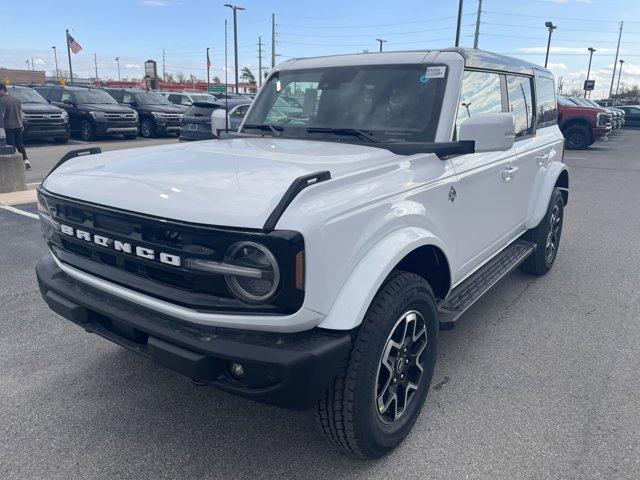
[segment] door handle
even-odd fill
[[[509,182],[513,176],[517,173],[518,169],[518,167],[507,166],[501,173],[502,177],[502,178],[505,182]]]

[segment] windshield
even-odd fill
[[[77,103],[82,104],[115,104],[117,103],[110,95],[105,92],[101,90],[78,90],[74,92]]]
[[[34,90],[27,88],[11,88],[9,91],[10,94],[19,100],[22,104],[46,104],[47,102],[39,93]]]
[[[136,102],[140,105],[173,105],[166,97],[161,94],[157,92],[141,92],[139,93],[134,93],[133,96]]]
[[[272,76],[262,89],[243,125],[243,132],[273,134],[274,128],[279,136],[299,138],[336,138],[363,141],[398,142],[408,141],[419,142],[434,142],[445,83],[445,66],[431,67],[420,64],[405,65],[355,66],[284,71]]]

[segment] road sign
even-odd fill
[[[595,80],[585,80],[584,85],[584,90],[587,91],[593,91],[594,89],[595,84]]]
[[[226,85],[222,84],[210,84],[209,87],[209,92],[212,93],[226,93],[227,89]]]

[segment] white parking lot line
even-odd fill
[[[40,217],[36,214],[35,214],[7,205],[0,205],[0,208],[14,213],[29,217],[37,220]]]

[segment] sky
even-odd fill
[[[0,0],[0,9],[3,18],[0,33],[0,68],[26,68],[26,60],[33,61],[36,69],[52,73],[55,69],[52,45],[57,47],[60,69],[68,70],[64,28],[73,28],[72,34],[84,49],[72,58],[75,76],[95,76],[94,58],[96,54],[99,78],[118,79],[116,57],[120,57],[121,78],[141,78],[145,59],[155,59],[161,74],[164,48],[166,72],[206,77],[205,47],[211,47],[212,75],[224,79],[224,20],[228,20],[228,80],[233,83],[233,23],[231,10],[218,0],[112,0],[108,2],[55,0]],[[378,50],[377,37],[386,40],[383,48],[387,51],[447,47],[454,45],[458,0],[325,0],[321,1],[237,0],[246,10],[238,12],[239,65],[257,73],[259,35],[264,43],[263,66],[271,66],[271,14],[276,15],[276,63],[291,58]],[[590,77],[596,80],[595,98],[608,96],[620,21],[624,21],[620,57],[625,60],[620,85],[640,84],[640,0],[483,0],[479,48],[510,55],[543,65],[548,32],[543,23],[549,20],[559,27],[553,32],[549,67],[557,77],[562,76],[565,91],[580,88],[586,76],[589,59],[588,47],[595,48]],[[461,45],[472,47],[479,0],[464,0]]]

